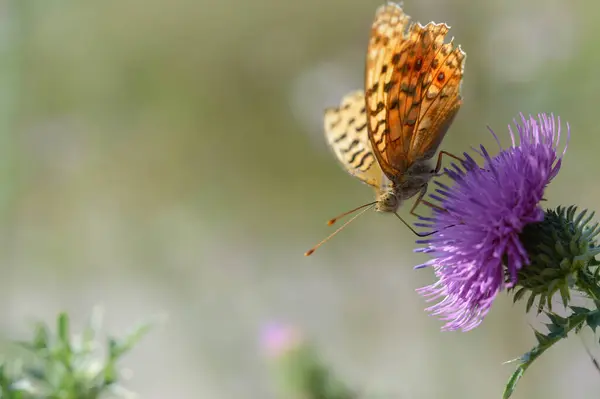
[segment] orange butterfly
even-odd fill
[[[450,26],[431,22],[424,26],[412,22],[399,5],[390,3],[378,8],[371,30],[366,62],[365,92],[357,91],[349,94],[342,99],[340,107],[325,110],[325,137],[337,158],[349,173],[376,189],[376,201],[361,206],[328,221],[329,226],[340,218],[361,209],[366,208],[305,254],[310,255],[320,246],[364,212],[374,207],[376,211],[393,213],[415,232],[396,212],[402,202],[419,194],[410,211],[412,215],[418,216],[414,211],[420,202],[435,206],[423,200],[429,180],[440,171],[442,154],[461,159],[444,151],[440,151],[435,168],[430,163],[462,103],[460,93],[466,55],[459,46],[444,42]]]

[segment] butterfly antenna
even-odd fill
[[[415,230],[401,217],[398,213],[394,212],[395,216],[412,232],[417,236],[420,237],[426,237],[434,234],[438,232],[436,231],[435,231],[427,233],[420,233]]]
[[[363,208],[374,205],[378,202],[376,201],[369,203],[360,206],[349,211],[347,211],[329,220],[326,224],[330,226],[334,224],[340,219],[343,217],[353,213]]]
[[[335,231],[319,243],[309,250],[303,255],[309,256],[315,252],[315,250],[325,243],[342,230],[348,225],[356,219],[374,206],[376,202],[361,206],[350,212],[346,212],[345,214],[350,213],[362,208],[366,207],[366,208],[346,222]],[[329,225],[334,224],[332,223],[328,223]],[[340,217],[344,215],[343,213]],[[333,219],[335,223],[335,219]]]

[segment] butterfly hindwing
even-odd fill
[[[376,188],[381,187],[383,173],[372,151],[368,135],[364,91],[355,91],[342,98],[339,108],[330,108],[325,111],[324,125],[327,142],[342,165],[349,173],[364,182]]]

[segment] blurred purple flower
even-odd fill
[[[277,323],[268,323],[263,329],[261,333],[261,348],[269,358],[277,358],[298,347],[302,341],[301,335],[298,330],[288,325]]]
[[[472,157],[465,153],[466,160],[461,167],[454,165],[445,172],[454,181],[452,188],[436,181],[437,189],[430,197],[440,202],[440,209],[433,208],[433,215],[417,225],[434,231],[428,239],[416,241],[427,246],[415,251],[429,254],[434,258],[416,268],[432,266],[438,281],[417,291],[431,301],[442,300],[426,310],[446,321],[442,330],[470,330],[478,326],[488,312],[498,292],[515,284],[518,270],[529,263],[529,258],[518,236],[527,224],[543,221],[544,213],[540,205],[545,187],[558,173],[567,146],[561,154],[557,154],[560,138],[560,117],[556,123],[553,115],[541,114],[537,120],[530,116],[527,120],[521,113],[521,125],[515,120],[520,144],[515,142],[515,135],[509,124],[512,146],[502,150],[492,158],[482,145],[481,151],[475,150],[484,160],[484,165],[481,169]],[[567,123],[567,143],[570,132]],[[490,130],[499,144],[498,137]]]

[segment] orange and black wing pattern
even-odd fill
[[[392,180],[400,179],[409,167],[417,161],[431,158],[436,152],[461,104],[460,92],[466,55],[459,46],[443,42],[450,28],[445,24],[428,23],[424,26],[412,22],[399,5],[390,3],[378,8],[372,27],[367,55],[365,85],[368,131],[373,150],[383,172]]]

